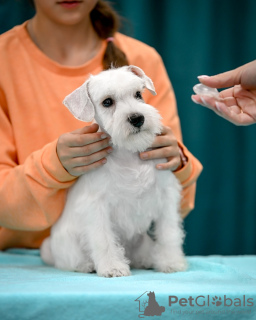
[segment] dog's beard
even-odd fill
[[[139,129],[138,131],[134,131],[127,136],[125,143],[125,148],[130,151],[133,152],[142,152],[151,147],[153,143],[156,136],[157,135],[147,130]]]
[[[122,129],[118,128],[114,128],[111,136],[113,145],[120,149],[124,149],[128,150],[132,152],[142,152],[151,147],[157,134],[160,134],[162,126],[160,122],[159,125],[152,127],[143,125],[141,128],[136,128],[129,124],[125,124]]]

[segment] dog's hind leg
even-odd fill
[[[55,235],[51,242],[51,248],[55,263],[54,264],[57,268],[68,271],[75,271],[79,272],[88,273],[92,272],[95,270],[93,262],[88,251],[89,250],[83,250],[77,236],[71,235],[66,232],[64,236],[59,235]]]

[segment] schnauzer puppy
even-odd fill
[[[142,92],[146,87],[152,94],[156,95],[153,83],[140,68],[133,66],[127,66],[120,68],[107,70],[89,78],[84,84],[66,97],[63,103],[78,120],[89,122],[94,119],[100,126],[99,130],[105,132],[111,137],[113,152],[108,156],[106,165],[82,175],[68,191],[67,201],[62,215],[52,228],[50,237],[43,242],[41,249],[42,259],[47,263],[64,270],[77,271],[87,273],[96,271],[99,276],[109,277],[130,276],[130,266],[137,268],[154,268],[161,272],[172,272],[185,270],[187,265],[182,248],[184,236],[179,212],[181,197],[181,186],[172,171],[162,171],[155,168],[156,164],[166,161],[162,159],[142,161],[138,153],[150,148],[156,136],[161,133],[161,118],[157,110],[143,101]],[[148,235],[148,230],[154,221],[154,239]]]

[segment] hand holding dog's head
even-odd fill
[[[150,147],[154,139],[155,135],[161,133],[161,127],[160,116],[156,109],[144,103],[141,94],[145,87],[155,96],[155,89],[152,81],[140,68],[133,66],[129,66],[116,69],[112,69],[102,72],[96,76],[92,76],[80,87],[66,97],[63,102],[64,104],[76,118],[82,121],[89,122],[95,119],[102,129],[106,131],[112,138],[113,144],[121,148],[125,148],[131,151],[142,151]]]

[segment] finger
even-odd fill
[[[199,81],[205,85],[215,88],[221,88],[230,87],[241,83],[241,78],[242,70],[240,66],[239,68],[229,71],[213,76],[198,76]]]
[[[73,147],[80,147],[97,142],[98,141],[105,139],[110,136],[103,132],[97,132],[95,133],[76,134],[70,133],[72,134],[68,135],[66,143],[68,144],[66,145],[72,148]]]
[[[172,135],[168,134],[169,135],[164,135],[156,136],[153,142],[151,147],[154,148],[164,147],[172,145],[177,145],[176,139],[172,133]]]
[[[109,136],[104,132],[97,132],[99,128],[99,124],[94,123],[94,124],[80,128],[71,132],[70,135],[66,138],[67,140],[67,145],[71,147],[81,146],[98,141],[107,137]]]
[[[242,68],[241,81],[241,86],[245,89],[251,90],[255,90],[256,88],[256,76],[255,78],[256,70],[256,60],[253,61],[241,67]]]
[[[200,97],[200,95],[191,95],[191,99],[194,103],[198,104],[203,105],[203,103]]]
[[[255,121],[250,115],[246,114],[248,113],[241,112],[241,110],[238,106],[234,105],[236,106],[227,107],[225,104],[218,102],[217,101],[217,106],[218,114],[227,120],[231,122],[236,125],[248,125],[256,122]]]
[[[168,170],[175,171],[179,166],[181,161],[179,157],[174,157],[176,158],[172,158],[167,161],[168,162],[157,164],[156,167],[158,170]]]
[[[104,158],[108,156],[113,150],[111,147],[109,147],[100,151],[87,156],[80,157],[74,158],[72,160],[72,166],[74,167],[87,166]]]
[[[234,111],[236,113],[241,113],[241,107],[238,103],[238,101],[239,99],[234,98],[236,97],[232,97],[228,96],[227,98],[218,99],[210,98],[207,96],[201,96],[200,98],[204,106],[205,106],[215,111],[216,108],[219,112],[219,107],[220,103],[226,107],[230,109],[230,111]]]
[[[167,146],[169,146],[173,144],[176,144],[176,139],[171,129],[167,126],[163,126],[162,129],[161,134],[156,136],[153,142],[151,147],[153,148],[157,148]]]
[[[242,91],[243,91],[243,90],[240,85],[238,85],[221,91],[220,91],[219,95],[219,99],[218,100],[236,98],[238,94]]]
[[[105,158],[102,159],[89,165],[85,166],[80,166],[73,168],[70,174],[77,177],[82,175],[88,172],[96,169],[104,165],[107,161],[107,159]]]
[[[194,103],[199,104],[208,108],[212,109],[216,109],[216,104],[215,106],[216,100],[217,99],[209,96],[193,95],[192,94],[191,98]]]
[[[94,133],[98,131],[99,127],[99,125],[95,123],[88,126],[85,126],[81,128],[79,128],[71,132],[71,133],[78,134]]]
[[[255,121],[249,114],[245,113],[241,113],[241,108],[237,105],[237,101],[235,99],[229,98],[222,99],[217,100],[211,97],[207,96],[192,95],[192,99],[193,101],[214,111],[214,112],[220,116],[236,125],[248,125],[256,122]],[[231,104],[234,103],[233,105]]]
[[[201,104],[201,105],[211,109],[213,110],[216,109],[216,104],[217,102],[221,102],[225,104],[228,107],[230,107],[238,104],[235,98],[234,97],[220,98],[217,99],[213,97],[201,95],[192,95],[191,97],[194,103]]]
[[[236,105],[231,105],[233,106],[229,106],[228,109],[231,111],[229,112],[233,112],[237,114],[240,114],[242,111],[240,107]],[[220,106],[219,108],[218,101],[216,106],[219,111],[220,111]]]
[[[192,97],[191,97],[194,102],[210,109],[216,113],[218,115],[222,117],[223,117],[223,115],[219,109],[219,104],[220,102],[217,103],[216,99],[212,97],[206,96],[193,95]]]
[[[178,148],[171,146],[167,146],[169,147],[165,147],[152,150],[140,153],[140,157],[142,160],[157,159],[180,156],[179,155]]]
[[[161,135],[165,135],[170,132],[172,132],[172,130],[167,126],[162,126],[161,133]]]
[[[97,141],[93,143],[87,144],[80,147],[73,147],[68,149],[67,152],[68,152],[66,156],[70,158],[81,157],[90,155],[108,147],[110,139],[109,138],[105,138],[105,139]]]

